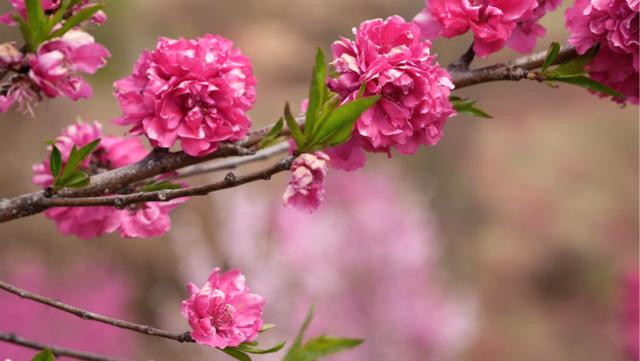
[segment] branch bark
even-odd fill
[[[37,350],[49,349],[57,357],[64,356],[80,360],[91,361],[124,361],[124,360],[117,358],[86,352],[44,344],[36,341],[29,340],[19,337],[12,333],[0,333],[0,341],[9,343]]]
[[[122,195],[107,195],[114,193],[128,185],[168,172],[190,167],[178,176],[182,177],[222,169],[231,169],[239,165],[266,158],[255,154],[253,147],[268,133],[270,126],[251,133],[241,141],[233,143],[222,143],[217,151],[205,157],[198,158],[189,156],[182,152],[171,153],[167,151],[155,150],[143,160],[129,166],[108,171],[91,177],[89,186],[78,189],[63,189],[53,197],[47,197],[44,191],[40,191],[0,200],[0,223],[42,212],[50,207],[65,206],[86,206],[105,205],[122,206],[133,203],[147,201],[165,201],[179,197],[194,195],[202,195],[262,179],[288,168],[282,168],[283,163],[279,163],[267,169],[241,177],[229,177],[224,181],[207,185],[178,190]],[[476,69],[451,69],[452,78],[457,89],[488,82],[504,80],[520,80],[528,77],[530,71],[539,68],[543,63],[547,53],[543,51],[507,62]],[[574,48],[569,45],[563,45],[555,63],[560,63],[578,56]],[[192,166],[214,159],[231,157],[242,156],[207,166]],[[468,60],[473,55],[469,52],[463,58]]]
[[[6,291],[14,294],[22,298],[34,301],[57,309],[77,316],[85,320],[90,320],[100,322],[112,326],[133,331],[147,335],[155,336],[173,340],[180,342],[194,342],[188,332],[180,333],[176,333],[160,329],[150,326],[138,324],[127,321],[112,318],[75,307],[53,299],[24,290],[2,281],[0,281],[0,288]]]

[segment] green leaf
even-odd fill
[[[33,357],[31,361],[55,361],[55,357],[51,350],[49,349],[44,349],[44,350],[40,352]]]
[[[237,360],[242,361],[251,361],[251,360],[250,356],[245,353],[234,348],[230,348],[228,347],[220,350]]]
[[[618,98],[624,97],[623,94],[605,85],[585,76],[577,76],[573,77],[565,77],[553,79],[553,81],[567,83],[579,86],[595,92],[601,93],[607,95]]]
[[[254,354],[265,354],[274,353],[280,350],[284,347],[286,342],[283,341],[278,343],[272,347],[267,349],[263,349],[258,347],[254,345],[244,344],[244,343],[235,348],[235,349],[239,350],[243,352]]]
[[[84,187],[88,185],[90,181],[90,177],[86,172],[80,171],[76,171],[66,178],[62,180],[62,184],[59,186],[74,188],[79,188]]]
[[[331,146],[336,145],[348,140],[355,122],[361,115],[365,111],[377,103],[381,96],[371,96],[369,97],[355,99],[341,106],[333,111],[322,125],[314,139],[314,145],[322,146],[327,145]]]
[[[546,80],[552,80],[560,78],[569,77],[581,76],[586,74],[586,66],[593,58],[597,53],[600,47],[595,46],[586,53],[575,58],[560,65],[554,69],[543,74]]]
[[[178,189],[182,188],[182,186],[168,181],[152,181],[142,186],[140,190],[143,192],[151,192],[165,190],[169,190]]]
[[[541,72],[545,72],[548,67],[551,66],[557,57],[559,53],[560,49],[560,45],[556,42],[552,42],[549,47],[543,64],[541,70]]]
[[[49,23],[46,17],[43,9],[41,0],[26,0],[25,3],[27,15],[27,24],[31,30],[34,50],[38,47],[40,43],[46,40],[49,30]]]
[[[360,339],[340,338],[323,335],[308,341],[295,353],[292,361],[314,361],[319,358],[341,352],[356,347],[365,341]]]
[[[280,135],[281,132],[283,128],[284,121],[282,117],[274,124],[274,125],[270,130],[266,136],[260,141],[258,145],[258,149],[262,149],[269,146],[273,144]]]
[[[308,136],[314,133],[318,124],[321,109],[328,97],[329,91],[326,85],[326,66],[324,54],[320,48],[317,48],[316,58],[311,80],[309,95],[309,100],[305,120],[305,125],[304,134]]]
[[[57,177],[60,173],[62,166],[61,154],[58,148],[54,145],[50,156],[50,168],[51,172],[54,177]]]
[[[97,146],[99,144],[101,139],[97,139],[93,141],[82,147],[78,150],[74,144],[66,163],[63,168],[62,171],[55,184],[57,186],[61,186],[67,183],[67,178],[71,177],[71,175],[75,173],[79,166],[82,162]]]
[[[86,7],[82,9],[76,13],[71,17],[65,21],[61,28],[57,30],[51,34],[51,38],[59,37],[61,36],[71,29],[79,25],[83,22],[89,19],[96,13],[104,8],[104,5],[100,4],[97,4],[92,6]]]
[[[314,316],[315,311],[315,307],[316,306],[312,305],[307,313],[305,319],[292,344],[284,358],[283,361],[293,361],[294,359],[292,358],[295,352],[297,352],[301,345],[304,337],[304,334]]]
[[[61,21],[63,20],[64,16],[69,8],[73,5],[74,5],[80,1],[78,0],[62,0],[62,1],[59,8],[49,20],[49,28],[51,29],[57,24]]]
[[[292,114],[290,110],[289,102],[285,106],[284,114],[287,125],[292,136],[296,142],[299,148],[304,144],[305,138],[300,128]]]
[[[261,328],[259,331],[261,333],[265,332],[271,329],[276,327],[276,325],[275,324],[265,323]]]
[[[34,46],[35,41],[34,39],[34,35],[29,26],[22,17],[17,14],[12,15],[13,20],[17,23],[22,34],[26,44],[29,51],[34,51],[36,50]]]
[[[450,96],[450,100],[455,110],[460,113],[486,118],[494,118],[484,111],[476,107],[475,106],[476,100],[466,98],[462,98],[455,96]]]

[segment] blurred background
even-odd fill
[[[323,333],[368,339],[361,348],[327,360],[626,360],[625,343],[630,331],[625,324],[628,274],[638,269],[638,107],[623,108],[568,85],[555,89],[531,82],[502,82],[462,89],[456,94],[478,99],[478,104],[496,118],[483,119],[460,116],[449,120],[442,142],[411,157],[370,156],[366,168],[355,173],[331,172],[326,202],[315,216],[307,216],[282,208],[280,196],[286,186],[286,176],[192,200],[172,213],[173,230],[164,238],[124,240],[114,235],[88,241],[60,235],[52,222],[40,215],[0,225],[0,279],[96,312],[176,331],[188,329],[179,312],[180,301],[186,297],[186,282],[203,283],[213,267],[241,267],[252,290],[267,297],[265,321],[279,325],[265,336],[266,342],[291,338],[312,302],[319,310],[310,335]],[[422,0],[230,1],[190,0],[108,0],[108,22],[91,33],[113,53],[108,65],[88,79],[96,91],[93,99],[74,103],[64,97],[38,105],[35,119],[14,112],[0,116],[0,198],[33,191],[30,166],[45,157],[45,142],[78,118],[101,121],[107,133],[121,135],[125,129],[110,124],[120,113],[112,92],[112,82],[128,74],[142,49],[153,48],[158,36],[193,37],[215,32],[233,40],[253,61],[258,84],[258,101],[250,114],[256,127],[276,121],[286,100],[296,104],[305,97],[315,46],[327,47],[340,35],[350,36],[351,28],[364,20],[398,14],[410,20],[424,5]],[[14,332],[36,340],[138,360],[226,360],[221,352],[104,327],[6,294],[0,294],[0,332]],[[566,5],[542,20],[549,32],[538,48],[567,39],[562,16]],[[469,46],[469,36],[434,43],[442,65],[451,62]],[[0,343],[0,357],[28,361],[34,352]],[[19,38],[15,28],[1,27],[0,42]],[[476,65],[508,59],[518,54],[506,50]],[[194,185],[221,177],[220,173],[190,180]],[[10,8],[3,0],[0,13]]]

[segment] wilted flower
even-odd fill
[[[189,198],[181,198],[164,203],[153,202],[130,206],[124,209],[118,209],[108,206],[86,207],[54,207],[45,211],[45,216],[54,221],[60,232],[66,235],[74,235],[87,240],[111,232],[119,232],[122,237],[133,238],[145,238],[158,236],[163,234],[170,229],[171,223],[168,214],[179,204],[184,202]],[[148,153],[139,138],[122,138],[110,136],[103,136],[101,126],[98,122],[88,123],[79,122],[66,128],[60,136],[56,138],[55,145],[60,151],[63,162],[67,160],[71,152],[73,146],[80,147],[102,137],[101,142],[91,155],[84,160],[80,167],[85,171],[93,174],[128,165],[143,159]],[[32,167],[34,174],[32,183],[45,187],[50,187],[55,179],[51,173],[48,157],[43,162]]]
[[[431,42],[420,39],[420,31],[417,25],[405,22],[400,16],[392,16],[385,20],[377,19],[363,22],[358,29],[354,29],[355,41],[343,38],[332,45],[334,59],[332,63],[337,74],[336,78],[329,80],[329,87],[347,102],[355,98],[363,85],[365,95],[381,95],[382,97],[376,105],[363,113],[356,123],[351,142],[341,148],[327,151],[331,158],[340,158],[340,154],[357,157],[349,161],[335,160],[335,166],[346,162],[352,169],[354,164],[362,162],[362,153],[349,149],[359,144],[367,151],[390,153],[392,148],[403,154],[414,154],[421,145],[434,145],[440,140],[445,121],[455,113],[449,100],[449,96],[454,86],[448,73],[435,62],[435,57],[430,54]]]
[[[124,115],[115,121],[116,125],[132,125],[131,133],[135,135],[145,135],[155,147],[171,148],[178,140],[187,155],[203,156],[216,150],[220,142],[238,140],[245,136],[251,123],[245,112],[251,108],[255,100],[255,81],[250,60],[234,47],[231,41],[220,36],[208,34],[198,39],[175,39],[160,38],[156,50],[144,52],[137,61],[132,74],[114,84],[116,94]]]
[[[311,213],[317,209],[323,200],[325,179],[327,174],[329,157],[324,152],[317,152],[313,153],[305,153],[298,156],[293,162],[291,168],[291,178],[283,196],[284,204],[305,212]]]
[[[640,3],[636,0],[577,0],[573,6],[566,11],[566,24],[571,34],[568,41],[575,46],[578,53],[583,54],[596,45],[600,44],[600,50],[591,63],[587,67],[592,78],[603,83],[625,95],[623,99],[613,99],[620,102],[628,101],[637,105],[640,88],[640,78],[639,73],[640,63],[639,14]]]
[[[192,329],[191,336],[197,343],[219,348],[234,347],[244,342],[249,342],[254,340],[258,334],[263,324],[262,318],[263,308],[265,301],[261,296],[251,293],[249,289],[245,284],[245,277],[236,269],[221,273],[219,268],[215,268],[202,288],[198,288],[194,283],[188,283],[189,298],[182,302],[181,313],[188,321]]]
[[[60,38],[53,39],[40,45],[35,55],[30,57],[29,64],[31,68],[29,75],[35,84],[39,86],[43,93],[48,97],[55,97],[62,94],[74,100],[82,98],[91,98],[92,90],[89,84],[78,74],[85,73],[92,74],[105,65],[110,54],[105,47],[95,42],[93,37],[87,33],[77,30],[70,30]]]
[[[21,63],[24,57],[23,53],[18,50],[15,45],[15,42],[9,42],[5,43],[0,43],[0,66],[6,68],[16,65]]]

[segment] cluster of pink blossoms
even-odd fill
[[[17,24],[13,17],[16,13],[24,19],[27,19],[27,12],[25,0],[8,0],[13,9],[13,10],[0,15],[0,24],[3,24],[13,26]],[[53,13],[60,8],[62,1],[60,0],[41,0],[42,7],[45,13]],[[101,10],[98,10],[90,19],[92,23],[99,25],[103,24],[107,18],[105,13]],[[82,0],[70,9],[70,13],[74,14],[89,6],[93,6],[95,4],[90,3],[90,0]]]
[[[85,239],[93,238],[108,233],[117,232],[124,238],[145,238],[159,236],[168,231],[171,226],[169,212],[179,204],[185,202],[188,198],[179,198],[168,202],[149,202],[120,209],[106,206],[92,207],[55,207],[45,211],[45,215],[54,221],[60,232],[66,235],[73,235]],[[68,158],[73,146],[80,147],[100,138],[101,142],[94,152],[81,164],[82,169],[91,174],[95,174],[134,163],[144,158],[149,153],[138,138],[122,138],[110,136],[103,136],[100,123],[90,123],[79,122],[65,128],[60,136],[56,138],[55,144],[61,153],[63,162]],[[33,166],[33,183],[45,187],[51,186],[54,179],[50,170],[49,158],[40,163]]]
[[[614,99],[620,102],[628,101],[638,105],[640,89],[640,78],[639,74],[640,62],[639,14],[640,8],[640,0],[576,0],[575,4],[566,11],[566,24],[571,34],[568,41],[577,48],[578,53],[583,54],[596,45],[600,45],[599,51],[587,68],[592,78],[607,85],[625,95],[625,99]]]
[[[377,19],[363,22],[358,29],[354,29],[355,41],[343,38],[332,45],[334,59],[332,63],[338,76],[328,81],[330,89],[340,95],[345,103],[357,97],[360,89],[364,84],[364,95],[382,95],[380,101],[373,107],[367,110],[357,121],[351,138],[347,143],[327,150],[335,168],[351,170],[361,167],[365,160],[364,151],[390,153],[392,148],[403,154],[414,154],[421,145],[433,145],[439,142],[446,120],[456,113],[448,99],[454,86],[448,73],[436,63],[435,57],[430,54],[431,42],[421,39],[421,32],[417,25],[405,22],[400,16],[392,16],[385,20]]]
[[[221,273],[219,268],[215,268],[201,289],[192,283],[188,283],[189,298],[182,302],[182,314],[188,321],[192,329],[190,335],[197,343],[223,349],[227,347],[235,347],[244,342],[254,341],[263,325],[262,317],[265,300],[259,295],[251,293],[245,282],[245,277],[236,269]]]
[[[548,11],[554,10],[563,0],[426,0],[426,8],[413,19],[421,28],[424,36],[430,39],[438,36],[453,37],[461,35],[470,30],[474,33],[474,52],[480,56],[484,57],[500,50],[506,45],[517,51],[525,53],[532,51],[538,38],[544,35],[545,29],[537,23]]]
[[[208,34],[198,39],[177,39],[159,38],[156,50],[144,52],[137,61],[132,74],[114,83],[115,93],[124,115],[115,121],[116,124],[132,126],[130,132],[135,135],[145,135],[154,147],[171,148],[179,140],[185,153],[194,156],[203,156],[213,152],[218,148],[219,142],[239,140],[245,136],[252,122],[245,113],[252,108],[256,95],[256,81],[253,75],[250,59],[242,54],[231,41],[220,36]]]
[[[312,213],[319,207],[323,200],[324,194],[324,184],[328,170],[328,165],[329,157],[324,153],[319,151],[312,153],[306,153],[299,156],[293,161],[291,168],[291,178],[283,196],[284,204],[308,213]]]

